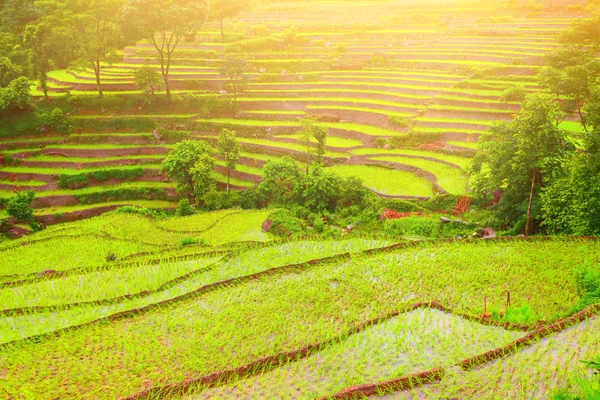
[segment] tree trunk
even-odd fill
[[[100,68],[100,60],[98,59],[93,63],[97,86],[99,97],[102,98],[103,96],[103,92],[101,87]]]
[[[230,191],[230,170],[228,167],[227,172],[227,184],[226,191],[228,195]]]
[[[225,42],[224,32],[223,25],[223,18],[220,18],[220,24],[221,38],[223,45]]]
[[[44,94],[45,100],[48,101],[48,95],[47,78],[47,74],[45,70],[44,70],[40,72],[40,85]]]
[[[527,213],[526,224],[525,232],[525,236],[529,236],[529,235],[531,231],[531,212],[532,206],[535,187],[535,183],[537,174],[537,170],[535,168],[532,175],[532,182],[529,201]]]

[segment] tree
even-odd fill
[[[195,188],[194,173],[191,169],[195,168],[198,162],[207,160],[205,156],[210,156],[211,149],[207,142],[190,140],[186,140],[176,144],[172,151],[168,153],[167,157],[163,161],[160,170],[177,183],[177,191],[185,195],[189,195],[195,192]]]
[[[169,81],[169,75],[173,53],[183,39],[191,39],[204,25],[209,15],[208,8],[209,1],[205,0],[128,0],[125,7],[124,22],[127,28],[131,30],[132,36],[143,38],[153,45],[158,54],[158,58],[167,96],[171,101],[171,91]]]
[[[135,70],[134,75],[134,81],[137,88],[141,90],[144,94],[149,95],[154,95],[155,92],[161,89],[161,80],[160,76],[156,70],[151,65],[145,65]]]
[[[249,0],[212,0],[210,5],[211,19],[219,21],[220,26],[221,38],[221,42],[225,44],[225,38],[223,24],[225,19],[231,18],[236,16],[242,11],[250,7]]]
[[[313,212],[321,212],[325,210],[334,211],[336,204],[337,197],[339,193],[340,181],[339,177],[332,172],[324,169],[319,164],[309,172],[311,173],[304,176],[301,183],[302,197],[302,204]]]
[[[225,163],[227,170],[227,193],[229,193],[230,179],[230,171],[236,169],[236,165],[240,158],[241,147],[237,141],[235,136],[235,132],[228,129],[223,129],[220,133],[217,148],[219,156]]]
[[[38,1],[34,4],[40,15],[36,20],[26,25],[24,35],[24,41],[31,51],[31,60],[34,76],[39,79],[42,90],[46,99],[48,98],[47,73],[54,68],[65,68],[76,58],[73,38],[76,37],[74,18],[74,14],[67,8],[65,3],[54,1]]]
[[[0,110],[7,111],[20,109],[21,110],[29,107],[32,101],[32,97],[30,92],[31,88],[31,82],[25,77],[20,77],[8,83],[10,84],[5,88],[0,88]]]
[[[301,175],[297,163],[289,155],[281,158],[270,160],[263,168],[263,177],[257,189],[259,197],[267,203],[282,204],[290,204],[294,199],[296,195],[296,188],[300,181]]]
[[[244,59],[236,56],[226,55],[223,61],[223,63],[219,70],[220,74],[226,78],[233,91],[234,100],[237,104],[237,95],[242,90],[248,78],[245,75],[249,68],[248,62]]]
[[[494,126],[491,130],[491,134],[482,143],[473,164],[473,187],[480,195],[497,191],[504,192],[496,209],[497,214],[505,224],[513,224],[519,220],[525,211],[525,234],[532,233],[532,221],[539,222],[539,188],[547,184],[553,174],[560,166],[562,161],[575,147],[567,141],[565,133],[557,127],[557,123],[562,117],[562,112],[552,96],[545,94],[532,94],[527,97],[521,110],[514,121]]]
[[[302,137],[302,140],[306,148],[305,156],[306,158],[306,172],[308,175],[310,165],[312,161],[312,157],[313,151],[316,155],[316,161],[318,165],[323,165],[323,157],[326,151],[325,144],[326,146],[326,139],[328,132],[327,128],[316,125],[314,120],[306,118],[301,121],[303,127],[300,133]],[[315,149],[312,142],[316,142],[316,147]]]
[[[7,57],[0,57],[0,87],[4,87],[8,85],[12,80],[17,78],[22,72],[22,69],[16,65]]]
[[[583,148],[582,152],[573,153],[564,166],[559,177],[543,190],[541,195],[544,224],[549,230],[558,233],[577,235],[600,235],[600,219],[597,214],[600,209],[600,86],[592,89],[591,100],[585,105],[585,110],[591,129],[584,137]]]
[[[193,194],[196,200],[198,204],[207,194],[215,191],[216,178],[215,177],[215,160],[209,153],[203,153],[196,161],[194,165],[190,170],[190,174],[193,182]]]
[[[103,96],[101,84],[101,63],[105,62],[111,64],[119,60],[120,56],[119,51],[125,43],[124,36],[119,25],[123,7],[125,0],[85,0],[84,9],[83,13],[78,14],[78,33],[77,37],[78,53],[78,58],[74,64],[80,66],[86,66],[91,65],[94,70],[99,97]],[[81,2],[77,5],[81,7]]]

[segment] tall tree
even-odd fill
[[[103,95],[101,84],[101,63],[112,63],[118,61],[120,58],[119,50],[125,45],[125,39],[120,26],[120,20],[125,0],[85,0],[82,13],[78,15],[78,33],[77,37],[78,53],[78,58],[75,62],[75,66],[81,66],[86,67],[91,66],[95,74],[98,93],[101,98]],[[81,3],[77,4],[81,7]]]
[[[219,21],[220,26],[221,38],[221,42],[225,44],[224,24],[224,20],[235,17],[237,15],[241,12],[249,8],[250,4],[248,0],[212,0],[210,6],[211,19]]]
[[[24,35],[24,42],[31,50],[31,60],[34,76],[39,79],[42,90],[46,99],[48,98],[47,73],[53,68],[63,68],[69,65],[76,57],[73,39],[76,35],[74,31],[74,15],[63,2],[50,1],[36,1],[34,4],[40,15],[36,20],[27,24]]]
[[[562,120],[562,111],[551,94],[532,94],[527,97],[521,110],[514,121],[498,125],[492,128],[491,133],[480,145],[480,150],[474,160],[472,181],[475,190],[481,194],[497,191],[503,191],[502,197],[496,209],[497,215],[505,224],[516,224],[525,215],[525,233],[530,234],[533,230],[532,221],[539,222],[539,196],[540,188],[546,185],[565,157],[574,150],[574,146],[568,141],[565,133],[557,127],[557,121]]]
[[[217,148],[219,156],[225,163],[227,171],[227,186],[226,190],[228,194],[230,190],[230,175],[231,171],[236,169],[237,162],[239,161],[241,148],[235,136],[235,132],[228,129],[223,129],[220,133]]]
[[[133,37],[138,37],[147,40],[156,49],[167,96],[170,102],[171,92],[169,81],[169,75],[173,53],[181,41],[185,39],[191,39],[205,24],[209,14],[209,0],[128,0],[124,10],[124,23],[126,28],[131,31]]]

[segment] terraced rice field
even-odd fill
[[[583,13],[577,8],[559,11],[545,9],[532,12],[509,8],[499,10],[484,2],[438,2],[426,15],[411,5],[381,0],[374,1],[283,3],[263,5],[238,16],[237,21],[248,28],[243,33],[234,22],[225,26],[234,38],[221,45],[217,26],[210,22],[193,42],[182,43],[173,55],[171,78],[174,94],[191,93],[204,97],[229,89],[219,71],[224,55],[234,55],[250,60],[249,82],[237,100],[240,112],[208,118],[192,111],[175,114],[145,115],[160,122],[193,121],[199,128],[191,133],[192,138],[214,143],[217,132],[225,126],[236,130],[247,155],[233,177],[234,188],[243,189],[260,181],[261,155],[291,155],[300,159],[306,148],[297,132],[301,127],[298,118],[314,117],[329,131],[326,159],[329,166],[342,164],[339,170],[364,175],[364,165],[376,162],[401,164],[414,168],[404,168],[395,188],[388,187],[380,193],[407,197],[449,193],[466,196],[470,193],[468,178],[469,158],[476,149],[476,141],[496,122],[510,120],[520,107],[515,103],[504,103],[499,100],[503,90],[520,85],[527,92],[538,91],[535,75],[544,62],[543,56],[556,48],[558,33]],[[88,130],[67,136],[54,136],[4,140],[0,138],[0,154],[23,159],[20,167],[0,168],[0,196],[5,197],[12,191],[33,188],[47,200],[38,206],[40,215],[69,212],[65,207],[85,207],[75,200],[65,203],[66,195],[56,193],[57,174],[108,166],[141,165],[146,172],[136,182],[163,181],[156,169],[170,145],[156,140],[150,132],[112,132]],[[145,41],[126,48],[121,62],[103,66],[103,88],[106,95],[136,93],[132,72],[142,64],[156,65],[154,49]],[[66,93],[95,95],[95,75],[90,69],[52,71],[49,75],[51,96],[60,96]],[[251,31],[259,25],[277,39],[287,27],[296,26],[297,42],[284,50],[273,49],[245,50],[244,42],[261,39]],[[168,201],[172,188],[165,187],[165,195],[159,199],[131,191],[130,201]],[[408,149],[404,144],[407,137],[415,137],[428,146]],[[578,136],[583,128],[572,119],[561,125]],[[72,122],[100,117],[84,109]],[[394,138],[394,149],[383,148],[385,139]],[[424,188],[422,171],[433,188]],[[444,162],[452,157],[459,169]],[[123,110],[118,116],[138,117]],[[99,203],[112,203],[108,194]],[[338,15],[354,15],[342,21]],[[303,18],[308,12],[316,18]],[[376,189],[380,185],[364,182]],[[52,166],[61,169],[50,173]],[[225,173],[221,165],[216,172]]]
[[[583,262],[600,263],[600,242],[587,238],[542,238],[519,240],[401,242],[384,237],[348,236],[329,240],[310,238],[282,241],[260,231],[266,212],[228,210],[172,219],[154,220],[143,216],[114,212],[82,221],[53,226],[37,234],[0,245],[0,363],[3,367],[0,391],[6,398],[188,398],[311,398],[333,396],[345,390],[365,395],[385,392],[391,398],[404,398],[419,393],[423,396],[469,396],[475,392],[485,397],[519,398],[525,393],[543,394],[569,385],[568,373],[599,350],[597,307],[588,308],[567,321],[578,298],[574,273]],[[515,311],[528,307],[529,313],[515,325],[499,316],[482,320],[483,296],[487,296],[490,311],[504,308],[506,290],[510,292]],[[560,373],[550,375],[536,363],[561,363]],[[498,348],[505,350],[488,359],[486,354]]]

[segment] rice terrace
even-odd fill
[[[0,400],[101,399],[139,400],[170,399],[517,399],[600,400],[600,0],[0,0]]]

